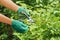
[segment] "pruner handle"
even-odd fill
[[[31,19],[30,15],[29,15],[24,12],[20,12],[25,15],[30,23],[31,23],[35,22]]]

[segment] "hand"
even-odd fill
[[[25,14],[29,16],[30,16],[29,11],[27,9],[20,7],[17,12],[20,14],[20,13]]]
[[[28,29],[27,25],[25,25],[25,24],[21,22],[16,20],[12,20],[12,28],[21,33],[25,33]]]

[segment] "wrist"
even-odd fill
[[[15,6],[15,8],[13,9],[16,13],[18,11],[19,7],[20,6]]]

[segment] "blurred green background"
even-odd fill
[[[16,4],[25,8],[29,9],[31,17],[35,22],[36,23],[30,23],[26,20],[28,19],[24,19],[24,23],[26,23],[29,27],[29,29],[27,33],[23,34],[17,32],[11,28],[12,27],[8,25],[3,23],[0,23],[0,40],[60,40],[60,0],[13,0]],[[18,17],[17,13],[16,13],[13,11],[6,8],[1,5],[0,6],[0,13],[4,14],[5,15],[10,18],[12,18],[18,20],[21,18],[19,17]],[[22,16],[22,18],[23,18],[23,17]]]

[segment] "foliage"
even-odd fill
[[[9,25],[1,23],[0,26],[0,39],[3,40],[60,40],[60,1],[58,0],[32,0],[34,1],[30,0],[23,0],[19,1],[21,0],[17,0],[15,1],[17,5],[24,7],[28,9],[29,9],[31,16],[31,18],[36,22],[32,23],[27,22],[27,19],[24,19],[24,23],[26,23],[29,27],[29,29],[27,33],[23,34],[17,32],[12,29]],[[2,5],[0,8],[1,9],[3,9],[1,11],[2,13],[10,18],[13,18],[19,20],[19,17],[16,15],[18,14],[8,9],[3,7]]]

